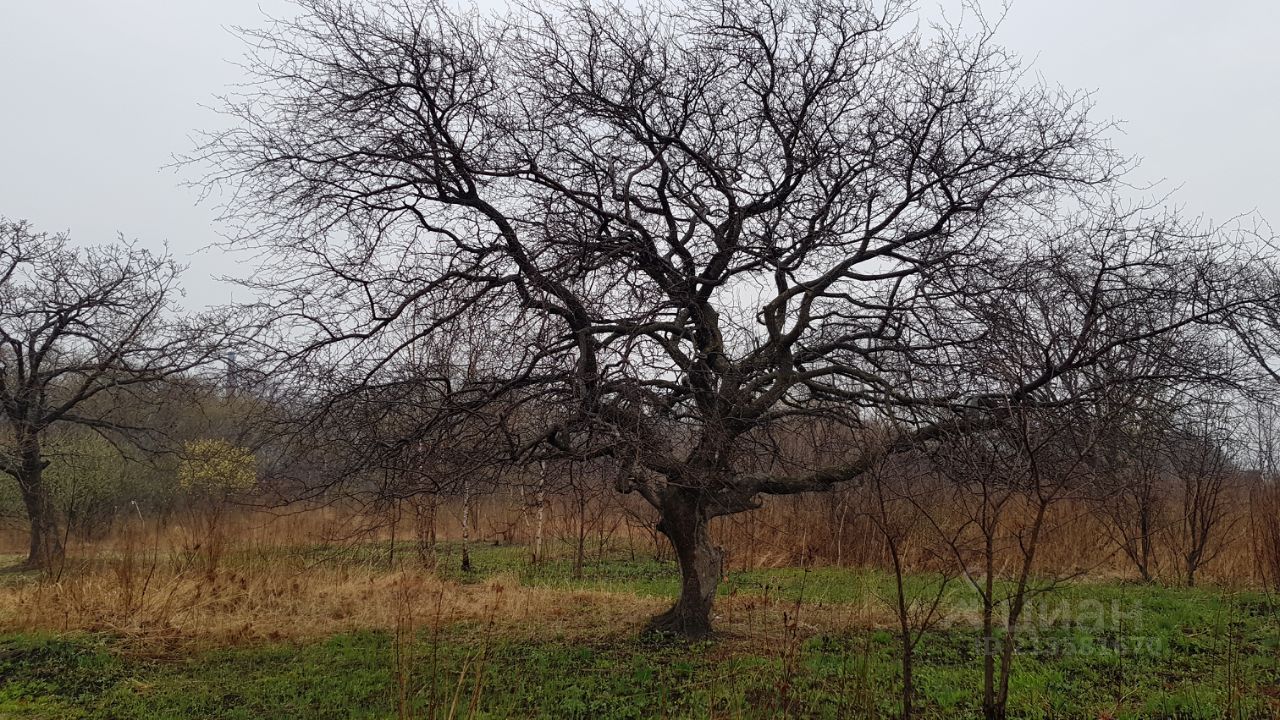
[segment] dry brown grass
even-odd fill
[[[337,506],[302,511],[234,513],[218,525],[227,542],[211,543],[196,518],[179,515],[165,522],[124,523],[124,530],[91,542],[70,541],[69,552],[73,557],[88,558],[156,551],[184,553],[193,564],[216,568],[229,551],[240,555],[239,563],[277,565],[279,548],[311,545],[342,546],[358,542],[411,541],[415,539],[407,508],[397,523]],[[836,493],[770,499],[762,509],[719,520],[713,527],[717,543],[727,550],[731,570],[777,567],[825,565],[887,568],[888,549],[870,519],[857,511],[870,503],[857,488]],[[1280,491],[1269,487],[1241,493],[1229,500],[1230,514],[1200,575],[1206,581],[1231,585],[1280,584],[1280,533],[1273,524]],[[1037,556],[1037,569],[1047,573],[1111,579],[1136,579],[1136,571],[1114,543],[1092,503],[1066,500],[1052,509]],[[622,548],[669,558],[669,545],[653,531],[651,510],[634,499],[611,495],[597,500],[604,506],[593,515],[594,526],[588,529],[587,559]],[[533,513],[519,496],[495,495],[473,501],[471,539],[531,545],[534,535]],[[1176,518],[1168,517],[1155,542],[1154,568],[1158,579],[1175,585],[1179,580],[1182,561],[1177,557]],[[576,534],[570,509],[553,499],[547,512],[549,542]],[[444,501],[434,530],[437,541],[457,541],[461,536],[457,502]],[[0,554],[20,554],[25,546],[23,530],[11,523],[0,532]],[[912,567],[927,567],[937,549],[920,545],[908,559]]]
[[[368,531],[369,519],[331,509],[282,514],[245,512],[227,518],[218,529],[224,540],[211,546],[203,520],[179,517],[165,524],[127,523],[109,537],[70,545],[66,566],[45,577],[13,577],[0,583],[0,630],[102,631],[150,642],[206,642],[222,644],[268,640],[317,638],[353,630],[394,630],[398,623],[447,625],[484,620],[509,633],[518,632],[536,617],[544,630],[570,635],[607,626],[624,630],[658,609],[658,603],[629,595],[582,591],[569,593],[521,586],[516,575],[495,576],[475,585],[445,581],[422,567],[391,569],[374,562],[330,562],[324,550],[310,555],[299,550],[324,546],[340,551],[348,540],[383,540],[383,533]]]
[[[625,594],[521,587],[513,576],[499,576],[475,585],[459,585],[419,571],[378,572],[373,570],[325,569],[299,573],[220,571],[212,581],[201,573],[157,574],[146,588],[139,588],[109,572],[96,571],[53,581],[24,583],[0,589],[0,626],[7,630],[99,631],[150,641],[184,643],[193,641],[226,644],[267,640],[318,638],[355,630],[394,630],[408,612],[417,627],[435,621],[445,626],[468,622],[491,622],[506,635],[523,635],[536,623],[539,632],[567,636],[598,635],[603,627],[624,633],[661,606],[659,601]]]
[[[505,635],[591,639],[635,633],[666,601],[627,593],[522,586],[516,575],[500,575],[477,584],[451,583],[405,556],[393,569],[378,559],[338,564],[300,549],[343,548],[348,542],[413,541],[411,534],[359,513],[328,508],[288,513],[240,512],[225,518],[217,528],[224,541],[209,544],[207,525],[179,514],[167,522],[128,522],[107,538],[70,544],[68,565],[50,577],[0,576],[0,630],[102,631],[157,643],[228,643],[317,638],[344,632],[484,624]],[[715,531],[729,553],[731,568],[836,564],[883,567],[886,557],[882,542],[866,519],[850,513],[837,523],[841,502],[857,508],[859,497],[832,495],[784,499],[720,524]],[[866,592],[864,600],[840,605],[796,605],[751,595],[730,596],[717,603],[717,625],[734,645],[777,645],[787,627],[800,634],[847,627],[890,627],[894,621],[888,605]],[[1065,503],[1056,509],[1039,561],[1044,570],[1102,578],[1133,578],[1125,558],[1108,545],[1107,535],[1086,504]],[[1240,520],[1202,575],[1226,583],[1274,583],[1280,548],[1274,521]],[[474,510],[477,536],[524,543],[533,529],[518,502],[498,496],[479,502]],[[593,533],[592,551],[665,552],[645,528],[643,512],[617,506],[608,533]],[[1279,507],[1272,494],[1236,505],[1245,518]],[[441,541],[459,537],[456,514],[445,508],[435,532]],[[21,534],[0,537],[0,552],[21,552]],[[1176,567],[1172,545],[1160,547],[1162,567]],[[915,567],[927,567],[926,548],[916,548]]]
[[[199,645],[231,645],[270,641],[315,639],[357,630],[380,630],[399,634],[407,629],[481,627],[509,638],[596,640],[637,634],[647,619],[664,608],[667,600],[622,592],[524,586],[515,574],[498,574],[478,583],[458,583],[443,578],[407,558],[393,569],[381,561],[332,562],[297,550],[333,538],[335,526],[354,522],[331,511],[275,517],[244,514],[228,521],[227,562],[211,568],[202,557],[190,529],[180,523],[162,526],[132,525],[106,539],[74,545],[72,557],[62,571],[50,576],[11,576],[0,580],[0,631],[108,632],[151,650]],[[837,605],[801,604],[758,595],[731,595],[717,604],[717,623],[730,648],[767,650],[792,637],[843,627],[889,627],[894,620],[887,606],[868,593],[863,601]],[[387,539],[385,532],[360,536],[371,541]]]
[[[842,499],[837,494],[773,499],[759,510],[724,519],[714,530],[718,543],[728,550],[732,569],[833,565],[889,569],[889,550],[870,518],[851,511],[839,522],[840,502],[855,508],[872,506],[854,490]],[[1102,580],[1138,580],[1137,570],[1116,545],[1092,503],[1067,499],[1051,508],[1037,552],[1036,569],[1038,573]],[[1231,499],[1230,512],[1213,541],[1213,552],[1197,576],[1210,583],[1234,586],[1254,586],[1265,583],[1280,587],[1280,559],[1280,531],[1274,518],[1280,501],[1265,502],[1242,495]],[[1180,584],[1182,563],[1178,555],[1176,518],[1167,518],[1155,540],[1154,571],[1161,583]],[[919,569],[936,569],[938,546],[925,543],[907,545],[907,565]],[[1018,541],[1010,536],[1000,540],[1005,550],[996,566],[1014,567]],[[1267,489],[1266,498],[1280,497],[1278,489]],[[1023,519],[1013,516],[1011,524],[1018,525]]]
[[[639,633],[646,619],[664,608],[666,600],[626,593],[522,586],[515,575],[497,575],[477,584],[458,584],[419,570],[382,570],[374,568],[325,568],[296,573],[265,567],[258,571],[221,571],[211,580],[201,573],[158,571],[144,587],[103,567],[55,580],[37,580],[0,587],[0,631],[106,632],[150,649],[237,645],[269,641],[318,639],[340,633],[365,630],[401,631],[405,628],[483,627],[506,638],[540,640],[549,638],[593,642]],[[766,652],[793,637],[846,628],[890,628],[895,620],[888,606],[868,593],[862,601],[843,604],[804,604],[754,595],[729,596],[717,603],[717,624],[728,650]]]

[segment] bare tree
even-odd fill
[[[963,514],[964,521],[948,541],[956,561],[970,587],[975,590],[981,603],[983,676],[982,703],[984,717],[993,720],[1005,718],[1012,669],[1020,627],[1030,599],[1058,588],[1064,578],[1038,573],[1037,556],[1043,538],[1050,526],[1050,513],[1057,504],[1079,490],[1081,470],[1092,448],[1075,446],[1075,438],[1063,438],[1064,428],[1043,413],[1018,412],[1000,432],[966,434],[945,443],[936,458],[939,470],[956,484],[950,498]],[[1082,435],[1078,424],[1072,427],[1071,435]],[[1009,583],[1001,582],[1007,568]]]
[[[1247,473],[1248,481],[1248,512],[1249,532],[1256,570],[1263,585],[1273,590],[1280,587],[1280,488],[1277,484],[1280,456],[1276,455],[1279,449],[1280,411],[1272,393],[1264,393],[1250,399],[1247,438],[1250,452],[1253,456],[1251,472]]]
[[[1170,434],[1168,448],[1171,470],[1176,480],[1181,502],[1177,538],[1186,584],[1194,587],[1198,570],[1219,552],[1225,535],[1231,532],[1239,518],[1231,510],[1233,486],[1240,473],[1230,455],[1231,429],[1224,416],[1225,408],[1202,404],[1182,419]]]
[[[42,474],[48,463],[43,446],[45,435],[58,426],[81,425],[115,441],[153,429],[137,422],[137,407],[121,413],[125,393],[136,402],[159,382],[177,378],[219,359],[218,319],[211,317],[185,319],[177,314],[179,266],[169,257],[127,245],[80,248],[72,245],[66,235],[35,232],[28,224],[0,219],[0,405],[9,437],[0,459],[0,469],[17,480],[30,524],[30,546],[26,567],[52,569],[64,554],[63,520]]]
[[[264,373],[253,386],[254,391],[278,397],[269,434],[277,438],[286,462],[274,475],[272,504],[284,505],[300,499],[343,498],[365,507],[364,522],[356,534],[365,535],[384,528],[392,518],[399,518],[408,501],[421,560],[433,564],[439,512],[447,501],[458,501],[458,519],[463,532],[460,562],[463,570],[470,570],[469,546],[477,526],[475,499],[493,491],[505,468],[496,462],[506,443],[492,435],[493,423],[481,408],[461,403],[454,387],[467,384],[468,361],[448,343],[436,343],[427,351],[396,358],[376,384],[351,375],[341,363],[323,356],[304,366],[295,366],[287,379]]]
[[[1106,144],[1107,126],[1089,121],[1087,96],[1032,83],[986,27],[904,31],[905,2],[688,0],[677,7],[566,2],[489,17],[445,5],[305,0],[297,18],[245,33],[258,83],[226,102],[234,127],[210,137],[193,161],[213,166],[208,186],[227,188],[239,246],[260,250],[264,269],[248,283],[271,298],[263,308],[281,329],[283,372],[301,358],[330,357],[369,384],[382,382],[390,362],[419,342],[445,333],[482,350],[452,406],[467,414],[483,404],[514,461],[611,459],[624,470],[619,490],[638,493],[654,507],[682,571],[681,597],[651,627],[692,636],[705,635],[724,562],[707,529],[712,519],[756,508],[762,495],[820,491],[860,475],[878,455],[975,422],[973,410],[1020,405],[1045,387],[1077,376],[1116,347],[1141,344],[1186,324],[1216,322],[1239,304],[1226,261],[1230,238],[1204,238],[1171,218],[1117,207],[1108,192],[1126,164]],[[994,341],[985,326],[1004,296],[1026,274],[1043,279],[1076,314],[1066,340],[998,390],[964,378],[971,348]],[[852,427],[907,407],[914,421],[883,445],[848,446],[814,464],[792,457],[755,472],[753,438],[794,416],[817,416]]]
[[[899,658],[902,677],[901,696],[903,720],[914,717],[915,685],[915,651],[925,634],[944,619],[946,593],[956,575],[946,570],[937,573],[914,587],[910,587],[908,547],[913,544],[929,546],[937,541],[937,533],[928,531],[931,519],[934,531],[938,530],[938,518],[929,518],[921,509],[937,491],[925,478],[930,474],[917,457],[904,454],[888,458],[872,467],[865,476],[873,499],[868,515],[884,539],[894,577],[894,596],[891,602],[898,621]],[[930,551],[942,554],[948,552],[944,549]]]
[[[554,466],[556,477],[544,490],[549,490],[558,501],[560,512],[556,513],[559,528],[557,534],[559,541],[573,549],[573,578],[582,578],[588,552],[588,543],[594,536],[598,556],[603,554],[608,540],[621,524],[620,510],[610,504],[611,476],[617,469],[599,462],[591,463],[559,463]]]
[[[1139,454],[1132,457],[1128,463],[1113,476],[1114,486],[1103,491],[1099,504],[1100,514],[1117,545],[1131,562],[1144,582],[1152,582],[1157,561],[1156,542],[1166,524],[1163,511],[1167,493],[1165,479],[1161,471],[1164,465],[1159,456],[1150,454],[1148,449],[1139,448]]]
[[[1120,389],[1102,399],[1101,415],[1108,415],[1106,408],[1115,409],[1109,416],[1114,425],[1107,429],[1107,441],[1098,446],[1096,493],[1093,502],[1097,515],[1114,544],[1132,564],[1144,582],[1153,581],[1158,559],[1157,542],[1168,535],[1169,521],[1166,510],[1170,495],[1169,464],[1166,450],[1170,416],[1178,411],[1177,404],[1167,397],[1139,397]]]
[[[909,434],[945,482],[941,498],[915,505],[948,549],[955,567],[980,602],[983,670],[982,701],[983,716],[995,720],[1006,717],[1010,676],[1030,600],[1055,589],[1075,574],[1045,572],[1040,557],[1045,536],[1054,529],[1055,511],[1067,500],[1096,496],[1100,476],[1115,467],[1104,447],[1115,440],[1113,431],[1147,408],[1141,401],[1192,385],[1229,387],[1239,371],[1215,324],[1176,321],[1186,311],[1166,305],[1204,296],[1187,286],[1181,299],[1173,286],[1148,284],[1168,246],[1132,241],[1126,232],[1095,228],[1091,232],[1047,242],[1041,251],[1018,264],[1005,260],[957,277],[957,298],[943,306],[951,313],[960,308],[985,329],[982,341],[965,348],[966,365],[949,367],[955,385],[988,402],[970,401],[954,422],[932,422]],[[1069,357],[1088,357],[1088,363],[1072,372],[1056,371]],[[948,315],[934,317],[932,328],[947,328]],[[1128,276],[1122,269],[1140,267],[1144,275]]]

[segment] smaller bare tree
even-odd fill
[[[1010,679],[1022,622],[1032,598],[1055,590],[1077,575],[1045,573],[1037,561],[1045,537],[1052,527],[1052,511],[1066,499],[1085,494],[1092,475],[1088,465],[1096,449],[1096,428],[1079,407],[1007,408],[994,413],[1000,419],[988,433],[961,433],[946,437],[928,451],[934,470],[947,481],[947,493],[925,516],[943,541],[965,583],[975,592],[981,607],[981,654],[983,665],[982,710],[986,720],[1003,720],[1006,716]]]
[[[1229,454],[1230,437],[1223,409],[1205,405],[1183,420],[1170,436],[1168,453],[1181,497],[1181,512],[1176,543],[1183,569],[1185,582],[1190,587],[1195,585],[1198,571],[1221,552],[1223,538],[1229,534],[1240,518],[1232,511],[1233,484],[1239,473]]]
[[[1145,583],[1153,581],[1158,561],[1157,543],[1167,532],[1166,506],[1169,500],[1168,465],[1164,449],[1167,427],[1162,417],[1169,409],[1163,404],[1144,403],[1138,401],[1119,413],[1113,427],[1109,429],[1109,441],[1100,448],[1100,464],[1094,506],[1105,530],[1114,544],[1129,561]]]
[[[921,509],[937,490],[935,483],[929,482],[930,474],[915,455],[890,456],[873,466],[867,474],[866,481],[872,501],[868,516],[885,543],[894,577],[894,596],[891,601],[898,624],[897,630],[900,649],[902,719],[909,720],[914,714],[915,684],[914,680],[915,652],[924,635],[944,618],[945,608],[943,602],[955,576],[943,563],[935,573],[917,577],[913,588],[907,576],[918,569],[910,566],[909,551],[913,544],[930,545],[937,543],[936,528],[931,529]]]
[[[1248,476],[1250,481],[1248,490],[1250,537],[1257,572],[1264,585],[1272,590],[1280,589],[1280,487],[1276,486],[1280,474],[1280,416],[1274,398],[1263,395],[1252,399],[1250,406],[1250,440],[1254,457],[1253,470]]]

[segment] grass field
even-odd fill
[[[723,585],[715,640],[691,645],[643,636],[642,622],[676,593],[675,566],[622,553],[589,565],[578,579],[565,559],[531,567],[523,547],[475,547],[472,573],[459,572],[455,548],[446,547],[435,572],[413,569],[406,550],[403,567],[388,568],[385,544],[340,548],[314,547],[230,556],[215,577],[188,577],[177,571],[152,572],[146,586],[109,563],[52,582],[17,573],[0,577],[0,718],[768,718],[894,717],[898,710],[898,655],[891,608],[892,578],[874,570],[782,568],[733,573]],[[1013,675],[1010,708],[1013,717],[1166,718],[1277,717],[1280,713],[1280,602],[1262,593],[1216,588],[1176,589],[1132,584],[1080,582],[1040,597],[1027,618]],[[945,595],[946,616],[918,646],[917,677],[921,717],[975,718],[982,671],[972,597],[954,582]],[[915,576],[913,586],[924,590],[935,579]]]

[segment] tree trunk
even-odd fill
[[[902,716],[903,720],[911,720],[914,716],[913,702],[914,694],[913,661],[913,650],[909,646],[904,648],[901,666],[903,674],[902,689],[902,699],[903,707]]]
[[[983,683],[982,704],[983,716],[985,720],[1000,720],[1003,716],[1003,711],[998,705],[995,695],[995,648],[993,608],[991,603],[984,596],[982,615],[982,645]]]
[[[52,570],[62,562],[65,553],[61,532],[59,513],[48,488],[43,481],[44,462],[40,456],[39,446],[33,443],[30,447],[24,448],[18,480],[30,526],[29,556],[23,566],[30,569]]]
[[[1140,559],[1138,567],[1143,582],[1148,583],[1152,581],[1150,562],[1152,551],[1151,535],[1153,531],[1152,525],[1151,510],[1148,502],[1144,500],[1143,505],[1140,509],[1139,516],[1140,533],[1139,538],[1139,551]]]
[[[438,505],[438,499],[433,495],[428,497],[425,504],[418,498],[414,498],[411,502],[414,509],[416,544],[420,562],[426,567],[435,567],[436,561],[436,516]]]
[[[536,496],[537,507],[534,545],[532,555],[532,562],[537,566],[543,559],[543,551],[546,509],[546,483],[545,466],[540,462],[540,472]]]
[[[709,532],[709,516],[696,498],[684,493],[676,493],[664,502],[658,529],[670,539],[680,568],[682,579],[680,596],[672,608],[652,619],[648,627],[649,631],[670,633],[691,639],[705,638],[711,631],[711,611],[717,588],[723,572],[723,552],[712,544]]]
[[[914,684],[913,679],[913,654],[914,644],[912,636],[911,615],[906,591],[901,551],[897,538],[886,532],[886,540],[890,550],[894,573],[897,604],[896,609],[898,615],[901,649],[902,693],[902,720],[911,720],[913,713]],[[881,504],[882,512],[886,511]]]
[[[460,569],[464,572],[472,572],[472,566],[469,553],[471,497],[469,488],[464,480],[463,487],[461,528],[462,532],[461,562]]]
[[[397,527],[401,512],[401,502],[398,498],[392,506],[390,522],[390,535],[388,559],[388,569],[393,571],[395,567],[395,549],[397,534]]]
[[[577,530],[573,571],[572,578],[582,580],[585,561],[585,543],[588,532],[586,510],[587,501],[584,490],[576,490]]]
[[[995,660],[994,616],[995,612],[995,560],[994,529],[988,527],[984,532],[984,549],[985,575],[982,591],[983,695],[982,709],[985,720],[1003,720],[1005,710],[997,701],[995,694],[995,679],[996,675]]]

